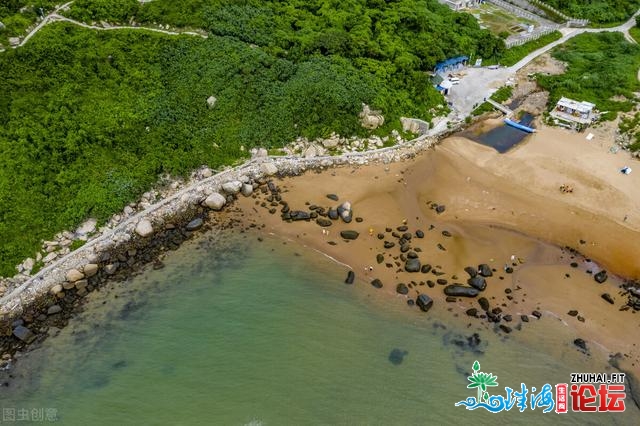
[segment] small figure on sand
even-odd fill
[[[570,185],[566,184],[562,184],[559,189],[563,193],[573,193],[573,187]]]
[[[374,230],[371,226],[369,229],[369,235],[372,236],[373,236]]]

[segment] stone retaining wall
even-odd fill
[[[306,170],[320,169],[342,165],[363,165],[371,163],[390,163],[413,157],[418,153],[431,147],[440,139],[459,129],[452,128],[437,135],[423,135],[413,140],[391,147],[365,152],[351,153],[338,156],[327,156],[310,158],[290,157],[266,157],[253,159],[239,166],[193,183],[187,187],[132,216],[114,228],[106,231],[90,240],[86,244],[44,268],[0,299],[0,320],[5,321],[19,317],[27,307],[34,305],[38,300],[62,288],[72,287],[76,277],[82,283],[85,269],[90,270],[92,275],[96,273],[103,254],[112,252],[141,238],[140,228],[136,229],[142,222],[151,226],[150,235],[143,238],[153,238],[153,234],[164,228],[168,221],[195,207],[200,207],[208,196],[216,192],[224,194],[223,184],[232,181],[248,182],[277,174],[282,176],[303,174]]]

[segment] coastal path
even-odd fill
[[[13,47],[14,49],[23,46],[38,32],[47,25],[53,22],[60,21],[68,22],[88,29],[99,30],[120,30],[124,29],[135,30],[143,30],[160,33],[173,36],[178,35],[183,35],[198,36],[205,39],[208,38],[207,34],[203,32],[185,31],[171,31],[158,28],[139,26],[121,26],[117,25],[111,26],[98,26],[86,24],[66,17],[59,14],[62,11],[67,10],[70,5],[74,3],[71,1],[57,7],[50,13],[44,17],[38,25],[31,30],[19,44]]]

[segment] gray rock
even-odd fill
[[[490,307],[489,300],[484,297],[482,297],[478,299],[478,302],[481,307],[484,311],[489,311]]]
[[[53,315],[61,312],[62,310],[61,306],[57,305],[53,305],[47,309],[47,315]]]
[[[422,311],[427,312],[433,305],[433,301],[430,297],[425,294],[420,294],[417,298],[415,303],[419,306]]]
[[[474,268],[469,266],[464,268],[465,272],[466,272],[469,274],[470,278],[473,278],[477,276],[477,270]]]
[[[36,336],[35,335],[31,330],[26,327],[22,325],[18,325],[20,326],[15,327],[13,331],[13,335],[22,341],[27,342],[25,343],[30,343],[34,340]]]
[[[421,268],[421,264],[418,258],[409,258],[405,263],[405,270],[408,272],[414,273],[416,272],[420,272]]]
[[[608,303],[613,304],[615,303],[611,295],[607,293],[605,293],[601,295],[602,299],[603,299],[608,302]]]
[[[221,186],[224,192],[228,194],[237,194],[242,188],[243,183],[237,180],[233,181],[226,182],[221,185]]]
[[[371,285],[376,288],[378,288],[378,289],[383,287],[383,282],[382,284],[381,280],[376,278],[377,279],[375,279],[371,281]]]
[[[263,174],[267,176],[276,175],[274,174],[278,173],[278,169],[276,165],[272,162],[265,162],[260,165],[260,168]]]
[[[63,291],[63,287],[61,284],[57,284],[52,287],[51,286],[50,293],[56,295],[57,295]]]
[[[210,109],[214,107],[217,101],[217,98],[213,96],[211,96],[206,99],[207,104],[208,108],[210,108]]]
[[[472,287],[467,287],[462,285],[456,284],[446,286],[444,290],[445,295],[449,296],[464,297],[475,297],[479,294],[478,290]]]
[[[251,184],[245,183],[242,186],[241,192],[243,196],[247,197],[252,195],[253,191],[253,187]]]
[[[358,238],[359,234],[357,231],[351,230],[345,230],[340,232],[341,237],[348,240],[354,240]]]
[[[97,223],[97,219],[88,219],[76,230],[76,234],[81,235],[85,235],[94,232],[96,228]]]
[[[216,192],[214,192],[205,199],[204,204],[209,208],[217,211],[222,209],[226,203],[226,198],[222,195]]]
[[[573,341],[574,345],[584,352],[587,352],[588,350],[585,340],[581,339],[582,338],[578,338]]]
[[[203,219],[198,217],[189,222],[186,226],[186,230],[189,231],[194,231],[201,228],[203,224]]]
[[[114,264],[109,264],[104,267],[104,270],[107,275],[112,275],[116,272],[118,265]]]
[[[346,280],[345,278],[345,283],[348,284],[353,284],[355,277],[355,273],[351,270],[349,271],[348,272]]]
[[[289,214],[290,218],[295,221],[304,220],[308,220],[310,219],[310,215],[308,212],[296,210],[297,211],[291,211]]]
[[[608,278],[607,273],[605,270],[602,270],[594,275],[594,278],[596,282],[600,283],[600,284],[605,282]]]
[[[93,276],[97,274],[99,267],[97,264],[93,263],[88,263],[90,264],[86,264],[83,268],[83,272],[86,278],[88,278]]]
[[[136,226],[135,231],[140,237],[147,237],[153,234],[154,231],[151,222],[147,219],[141,219]]]
[[[336,201],[340,200],[339,199],[339,197],[335,194],[327,194],[326,197],[331,200]]]
[[[320,217],[316,219],[316,222],[319,226],[324,227],[328,227],[332,225],[332,221],[328,219]]]
[[[481,291],[485,290],[487,285],[485,278],[484,278],[480,276],[476,276],[472,278],[468,278],[467,282],[469,285]]]
[[[85,276],[82,272],[74,268],[67,271],[66,276],[66,280],[70,282],[74,282],[84,278]]]
[[[484,277],[489,277],[493,276],[493,273],[489,265],[485,264],[480,264],[478,267],[478,274]]]
[[[398,294],[407,295],[409,291],[408,287],[403,283],[399,283],[396,288],[396,291]]]

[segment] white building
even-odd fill
[[[568,98],[562,97],[558,102],[555,108],[550,113],[550,115],[558,125],[560,125],[578,130],[582,130],[593,122],[598,118],[594,110],[595,108],[595,104],[583,101],[581,102],[573,100]]]
[[[480,4],[484,3],[484,0],[439,0],[439,2],[448,6],[455,11],[460,11],[468,8],[475,7],[479,6]]]

